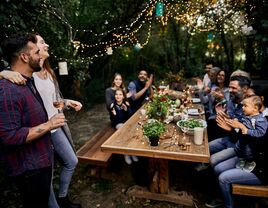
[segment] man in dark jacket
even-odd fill
[[[138,79],[130,82],[128,87],[128,91],[131,93],[130,102],[131,109],[132,113],[134,113],[143,105],[147,98],[148,100],[153,94],[152,84],[153,80],[153,76],[148,77],[148,75],[147,71],[143,70],[141,70],[138,75]]]

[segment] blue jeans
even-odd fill
[[[235,168],[235,165],[238,161],[238,156],[237,158],[236,156],[231,158],[220,163],[214,167],[215,174],[218,175],[218,178],[221,192],[223,197],[224,203],[226,208],[234,208],[232,193],[232,185],[233,183],[242,184],[253,185],[257,185],[261,184],[261,182],[257,177],[255,174],[248,172]]]
[[[235,145],[232,141],[231,143],[231,138],[229,136],[225,136],[225,137],[218,138],[209,142],[209,146],[210,154],[213,155],[215,153],[219,152],[224,149],[230,148],[234,148],[235,146]]]
[[[242,137],[241,139],[239,139],[235,145],[235,149],[237,153],[240,158],[244,158],[249,162],[253,161],[253,156],[252,151],[249,145]]]
[[[72,176],[74,172],[76,166],[78,162],[78,160],[74,151],[72,147],[65,134],[61,128],[58,128],[56,132],[52,133],[52,142],[54,146],[55,152],[55,153],[59,156],[62,167],[60,173],[60,179],[58,196],[60,197],[64,197],[67,195]],[[53,189],[53,187],[51,184],[51,188],[49,200],[49,207],[52,208],[57,208],[59,207],[56,201],[55,196]]]
[[[233,149],[235,148],[226,148],[228,149],[224,149],[211,155],[210,160],[210,164],[213,169],[217,164],[218,164],[230,158],[235,156],[236,154],[235,150]]]

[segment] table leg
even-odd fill
[[[148,169],[149,175],[149,190],[153,193],[155,193],[168,194],[169,190],[169,175],[168,160],[151,158],[149,160],[149,171]]]
[[[141,198],[151,199],[161,201],[165,201],[172,202],[178,204],[190,206],[193,206],[193,197],[185,192],[183,191],[178,192],[170,190],[169,189],[169,171],[168,160],[152,158],[150,158],[149,161],[148,171],[149,175],[149,191],[146,187],[134,186],[130,187],[127,192],[127,194],[133,196]]]

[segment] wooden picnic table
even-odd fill
[[[134,196],[157,200],[174,202],[174,203],[192,206],[193,204],[193,197],[185,192],[176,192],[169,189],[169,171],[168,160],[174,160],[194,162],[201,162],[208,163],[210,156],[207,135],[207,131],[204,132],[204,141],[202,145],[195,145],[193,142],[193,135],[182,134],[184,133],[178,128],[175,123],[170,123],[166,125],[166,132],[161,137],[158,146],[154,147],[149,145],[148,139],[143,134],[142,126],[147,120],[146,116],[141,114],[139,109],[128,121],[101,145],[102,151],[109,152],[117,154],[121,154],[141,156],[149,158],[149,163],[148,172],[150,180],[149,183],[149,189],[137,186],[131,187],[128,191],[129,194]],[[179,146],[178,143],[183,136],[188,146]],[[203,119],[204,115],[202,115]]]

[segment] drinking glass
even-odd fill
[[[59,112],[63,112],[63,109],[65,105],[63,97],[62,98],[61,93],[57,92],[53,93],[52,92],[52,96],[53,106],[58,109]]]

